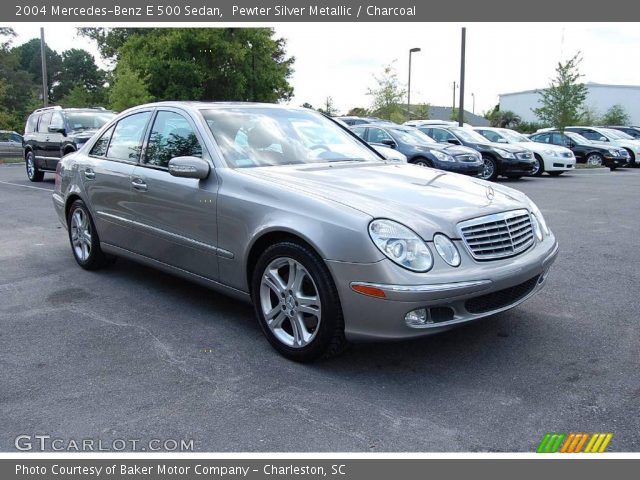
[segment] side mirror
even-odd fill
[[[65,133],[65,128],[63,127],[49,126],[48,128],[48,132],[53,133],[60,133],[64,135]]]
[[[502,138],[498,138],[497,143],[501,143],[505,144],[509,142],[506,139]]]
[[[395,148],[397,145],[395,141],[391,139],[383,139],[381,143],[386,146],[393,148]]]
[[[176,177],[187,178],[204,179],[208,177],[210,172],[210,166],[206,161],[200,158],[191,156],[186,156],[184,157],[176,157],[171,159],[168,164],[168,170],[171,175]]]
[[[448,143],[455,145],[461,145],[461,142],[459,140],[455,139],[448,139],[447,142]]]
[[[602,136],[599,139],[600,142],[607,142],[609,141],[606,137]]]

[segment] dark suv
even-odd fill
[[[464,146],[474,149],[481,154],[484,164],[480,177],[486,180],[494,180],[500,175],[511,178],[519,178],[533,173],[536,162],[532,152],[522,147],[513,145],[492,143],[471,128],[452,126],[435,126],[425,125],[417,128],[438,142]]]
[[[117,113],[101,108],[62,108],[57,106],[38,109],[29,116],[25,127],[24,142],[24,156],[28,178],[34,182],[42,181],[45,171],[55,171],[59,160],[65,155],[77,150],[92,137],[95,132],[114,117]]]

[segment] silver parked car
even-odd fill
[[[514,307],[536,293],[544,283],[559,248],[539,209],[523,194],[507,187],[430,168],[388,162],[340,124],[310,110],[262,104],[169,102],[141,106],[126,111],[105,126],[80,150],[60,160],[53,200],[60,220],[66,225],[75,259],[84,269],[95,269],[111,262],[115,256],[123,256],[190,279],[253,304],[258,321],[270,343],[285,356],[302,362],[339,352],[348,341],[410,338],[434,333]]]

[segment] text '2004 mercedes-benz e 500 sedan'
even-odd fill
[[[125,111],[105,126],[77,152],[64,157],[58,165],[53,201],[61,221],[66,225],[75,259],[86,270],[104,266],[117,256],[127,257],[187,278],[252,303],[265,336],[278,351],[291,359],[306,361],[340,352],[348,341],[411,338],[440,331],[514,307],[541,289],[557,251],[557,243],[537,206],[523,194],[510,188],[438,170],[388,162],[343,126],[311,110],[263,104],[167,102],[141,106]]]

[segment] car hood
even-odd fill
[[[429,149],[434,150],[441,151],[453,156],[457,155],[468,154],[475,154],[477,150],[467,147],[450,144],[438,143],[433,144],[429,144]]]
[[[557,145],[543,143],[529,142],[518,142],[514,144],[525,149],[540,153],[546,151],[553,151],[561,153],[571,152],[568,148]]]
[[[435,232],[442,232],[453,238],[458,238],[456,226],[460,221],[484,215],[527,207],[529,199],[522,193],[510,188],[478,179],[434,169],[405,164],[351,163],[320,164],[296,166],[263,167],[238,170],[245,174],[275,183],[283,188],[289,188],[358,210],[374,218],[390,218],[408,226],[426,240],[430,240]]]

